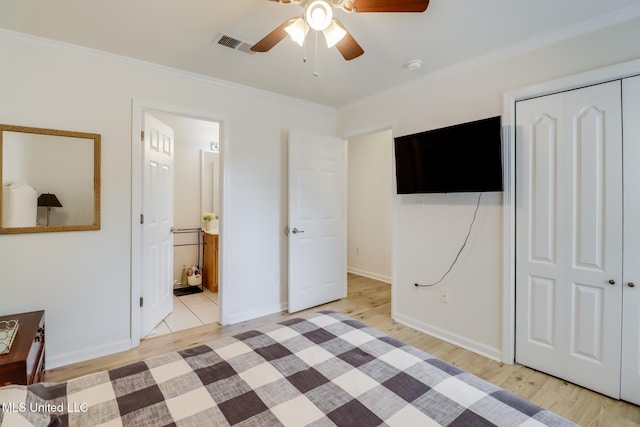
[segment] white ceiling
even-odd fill
[[[638,15],[640,0],[432,0],[425,13],[346,13],[338,9],[335,13],[364,49],[365,55],[346,62],[336,49],[327,49],[320,35],[316,59],[315,39],[312,34],[307,38],[306,53],[308,61],[303,63],[303,50],[287,38],[267,53],[248,54],[215,44],[216,37],[222,32],[253,44],[287,19],[302,14],[301,7],[260,0],[0,0],[0,27],[134,58],[330,106],[341,106],[440,69],[479,56],[536,40],[547,34],[572,34],[567,29],[586,28],[595,23],[619,20],[629,15]],[[409,59],[420,59],[425,63],[420,71],[409,71],[402,66]]]

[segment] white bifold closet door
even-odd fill
[[[623,79],[623,121],[624,159],[623,163],[624,177],[624,257],[623,316],[621,394],[621,399],[640,405],[640,76]]]
[[[516,108],[516,361],[520,363],[616,398],[620,396],[623,271],[623,218],[621,81],[616,81],[518,102]]]

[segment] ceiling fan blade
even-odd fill
[[[424,12],[427,8],[429,4],[429,0],[353,0],[353,5],[356,12]]]
[[[345,35],[335,46],[339,51],[342,55],[344,59],[348,61],[356,58],[362,55],[364,51],[351,34],[346,28],[340,21],[336,19],[336,23],[343,29],[347,32]]]
[[[258,52],[267,52],[277,44],[289,34],[285,30],[285,28],[295,21],[299,17],[294,17],[287,20],[280,25],[251,47],[251,51]]]

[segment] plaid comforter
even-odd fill
[[[280,323],[181,351],[166,354],[120,368],[98,373],[61,383],[48,383],[0,388],[0,425],[33,425],[106,426],[207,426],[230,425],[259,426],[436,426],[569,426],[574,424],[470,374],[339,313],[325,311],[290,319]]]

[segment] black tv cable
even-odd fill
[[[437,285],[443,281],[448,275],[452,270],[454,266],[457,262],[463,250],[467,244],[470,235],[474,224],[476,220],[478,210],[480,203],[482,192],[479,192],[478,198],[476,206],[474,211],[473,218],[463,243],[456,255],[453,261],[446,272],[442,276],[438,281],[428,284],[422,284],[414,283],[415,287],[432,287]]]

